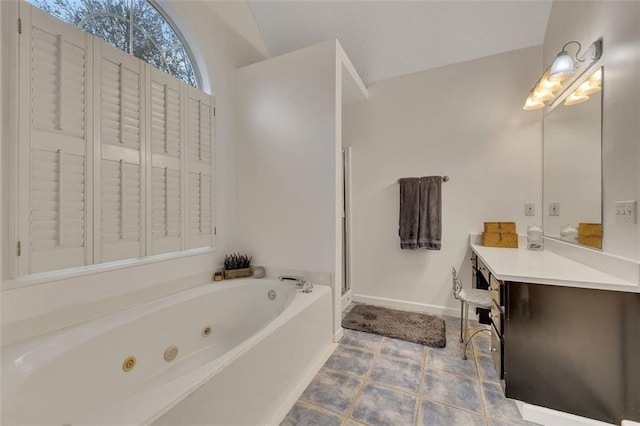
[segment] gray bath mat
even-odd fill
[[[351,309],[342,321],[342,327],[350,329],[372,333],[438,348],[446,347],[446,337],[445,320],[431,315],[360,304]]]

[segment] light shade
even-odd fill
[[[533,95],[533,90],[532,90],[529,95],[527,99],[523,108],[523,110],[527,110],[528,111],[533,110],[537,110],[542,108],[545,106],[544,102],[540,100],[535,98]]]
[[[553,79],[564,79],[575,74],[575,70],[574,63],[567,51],[562,50],[557,56],[553,62],[549,70],[550,78]]]
[[[541,89],[536,88],[533,94],[533,98],[537,100],[545,102],[554,99],[555,96],[551,90],[547,90]]]
[[[539,82],[537,86],[538,89],[548,90],[554,92],[558,91],[558,90],[562,89],[562,86],[560,82],[550,80],[549,72],[547,70]]]
[[[602,78],[602,68],[599,68],[589,77],[589,81],[597,82],[601,82]]]
[[[575,92],[571,94],[566,98],[564,105],[570,106],[579,104],[588,100],[589,96],[577,94]]]
[[[573,92],[577,95],[588,95],[596,93],[600,91],[601,89],[599,82],[591,82],[591,80],[588,80],[584,82]]]

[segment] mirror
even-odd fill
[[[595,73],[586,76],[583,82],[564,99],[558,101],[556,106],[544,116],[543,199],[544,235],[565,241],[599,249],[602,247],[602,142],[601,138],[602,114],[602,97],[601,84],[603,72],[602,66]]]

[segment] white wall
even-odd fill
[[[525,234],[527,225],[541,221],[542,128],[540,111],[528,112],[521,110],[527,93],[541,73],[541,47],[534,47],[470,61],[370,84],[368,101],[344,106],[343,143],[352,146],[353,229],[352,268],[354,294],[413,303],[415,308],[437,312],[448,306],[453,315],[460,310],[452,295],[451,266],[461,269],[466,285],[470,285],[468,233],[482,231],[483,221],[516,221],[519,233]],[[399,192],[398,177],[448,175],[452,179],[443,185],[443,242],[441,251],[400,251],[398,231]],[[536,202],[536,217],[524,217],[524,201]]]
[[[336,41],[328,41],[239,69],[238,89],[238,239],[240,247],[254,256],[255,264],[288,269],[328,273],[334,272],[335,256],[335,242],[336,74]]]
[[[615,224],[615,201],[634,200],[640,202],[640,10],[640,3],[635,1],[566,2],[555,1],[552,7],[544,43],[544,63],[549,64],[567,41],[576,40],[586,46],[599,37],[603,38],[603,56],[601,61],[604,66],[603,103],[603,247],[605,252],[633,259],[640,260],[640,224]],[[569,46],[570,53],[575,53],[575,46]]]
[[[6,268],[2,268],[2,320],[3,344],[55,329],[165,294],[210,278],[213,269],[221,264],[224,254],[236,249],[235,242],[237,210],[236,197],[236,92],[237,68],[266,58],[268,53],[246,3],[213,3],[193,1],[170,1],[161,4],[181,29],[193,50],[204,77],[204,88],[216,96],[217,112],[216,120],[215,183],[216,196],[215,215],[217,252],[137,266],[129,264],[128,268],[69,278],[59,277],[52,281],[42,280],[25,283],[7,280]],[[9,242],[2,238],[2,259],[6,260],[12,253]],[[9,179],[4,162],[2,172],[2,186],[6,185]],[[2,140],[3,158],[9,143],[3,132]],[[2,34],[3,52],[6,51],[7,38]],[[3,84],[6,84],[6,68],[3,61]],[[6,96],[2,96],[2,109],[6,108]],[[6,206],[6,193],[3,192],[2,206]],[[9,2],[1,2],[4,9]],[[5,218],[2,228],[8,225]]]

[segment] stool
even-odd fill
[[[480,308],[490,309],[492,302],[491,295],[488,290],[476,289],[464,289],[462,282],[455,268],[452,267],[453,285],[453,289],[454,297],[461,301],[461,321],[460,342],[464,342],[462,359],[467,359],[466,352],[467,346],[474,336],[480,332],[485,331],[490,332],[490,330],[485,328],[476,330],[468,337],[469,331],[468,323],[469,319],[469,306]]]

